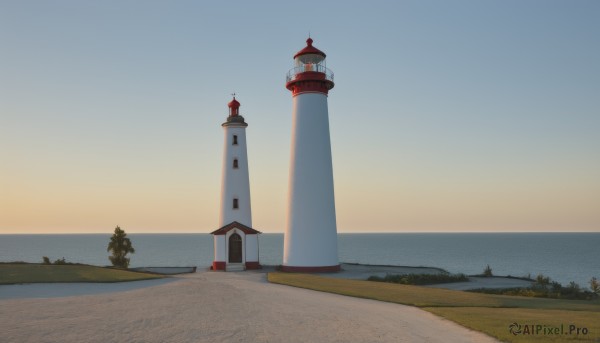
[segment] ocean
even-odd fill
[[[337,236],[340,262],[369,264],[440,267],[453,273],[480,274],[488,264],[495,275],[535,276],[541,273],[565,285],[572,281],[589,289],[589,280],[594,276],[600,279],[600,233],[394,233],[358,234],[342,233]],[[0,262],[20,261],[31,262],[41,262],[44,255],[53,260],[65,257],[66,261],[97,265],[110,265],[106,248],[111,234],[77,234],[37,235],[0,235]],[[212,236],[208,234],[128,234],[137,252],[131,256],[131,266],[197,266],[201,268],[211,266],[213,253]],[[267,265],[277,265],[282,263],[283,249],[283,234],[262,234],[259,238],[260,262]]]

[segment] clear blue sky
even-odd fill
[[[292,55],[304,46],[309,30],[316,46],[327,53],[327,65],[334,71],[336,84],[329,97],[338,226],[340,232],[419,231],[600,231],[600,1],[360,1],[328,2],[72,1],[0,1],[0,233],[55,232],[110,232],[116,224],[132,232],[209,232],[217,226],[222,146],[221,123],[225,120],[230,93],[236,91],[247,121],[254,226],[265,233],[284,231],[291,123],[291,94],[284,88],[285,74],[292,66]]]

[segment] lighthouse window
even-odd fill
[[[238,138],[237,140],[238,136],[237,135],[233,135],[233,143],[231,144],[236,145],[238,145]]]
[[[235,199],[233,199],[233,209],[238,209],[239,207],[239,202],[237,198]]]
[[[238,169],[238,159],[234,159],[233,162],[233,167],[234,169]]]

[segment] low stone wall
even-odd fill
[[[195,273],[197,268],[198,267],[138,267],[136,268],[129,268],[132,270],[142,272],[146,272],[167,275],[183,274],[190,273]]]

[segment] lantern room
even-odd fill
[[[235,96],[234,95],[232,102],[231,100],[228,104],[229,110],[229,115],[230,117],[234,117],[239,115],[239,110],[240,104],[235,98]]]
[[[288,73],[286,77],[286,88],[290,90],[295,95],[304,92],[320,92],[325,94],[334,87],[333,76],[333,72],[326,67],[326,54],[312,45],[314,41],[309,37],[306,41],[307,45],[301,50],[294,55],[294,67]]]

